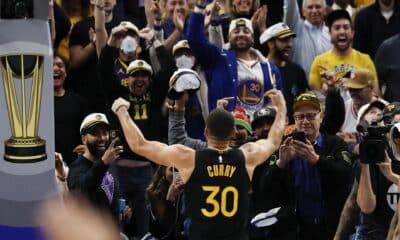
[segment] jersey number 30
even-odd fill
[[[201,211],[204,216],[211,218],[217,216],[220,212],[224,216],[229,218],[235,215],[238,209],[238,191],[235,187],[231,186],[226,187],[220,192],[220,186],[202,186],[202,190],[210,193],[206,199],[206,203],[212,206],[211,211],[201,207]],[[232,196],[232,209],[228,210],[227,207],[227,200],[228,194]],[[221,201],[216,200],[217,195],[220,195],[219,200]]]

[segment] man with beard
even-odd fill
[[[268,56],[268,60],[277,65],[281,73],[284,91],[285,100],[287,105],[289,121],[290,124],[294,123],[292,108],[291,107],[295,97],[308,90],[308,84],[306,79],[304,70],[297,64],[289,60],[289,52],[292,48],[293,44],[293,39],[296,35],[286,24],[281,22],[270,27],[265,31],[264,31],[260,37],[260,43],[265,45]]]
[[[118,207],[119,191],[116,178],[108,171],[110,164],[115,161],[123,150],[122,146],[115,146],[115,140],[110,144],[109,130],[110,126],[108,121],[105,115],[100,113],[93,113],[84,118],[80,128],[81,140],[86,147],[85,152],[81,155],[70,165],[70,169],[67,180],[69,191],[81,193],[88,198],[91,203],[98,208],[108,210],[117,220],[118,212]]]
[[[353,47],[358,50],[369,55],[372,59],[375,57],[376,52],[383,41],[400,32],[400,5],[398,0],[376,0],[373,4],[359,11],[355,18],[354,25],[355,33]]]
[[[312,89],[319,90],[323,89],[324,81],[323,74],[320,73],[330,71],[334,75],[334,79],[337,80],[341,79],[348,73],[358,68],[366,68],[374,75],[374,81],[372,84],[375,94],[379,96],[380,92],[377,80],[377,75],[375,67],[370,57],[352,48],[352,44],[354,35],[351,18],[347,11],[343,10],[335,10],[328,15],[327,20],[333,47],[332,49],[316,57],[311,67],[311,70],[309,78],[309,84]],[[347,100],[348,96],[344,99]]]
[[[231,21],[229,28],[229,39],[230,47],[228,50],[219,48],[208,41],[204,34],[205,0],[198,0],[197,4],[190,18],[187,31],[187,39],[194,56],[198,62],[205,70],[208,84],[208,101],[210,110],[215,108],[217,100],[226,97],[235,97],[234,101],[230,101],[227,107],[227,111],[232,111],[237,105],[246,109],[250,115],[263,106],[268,100],[263,97],[264,92],[272,88],[282,89],[282,84],[279,71],[276,66],[263,57],[259,52],[252,48],[254,41],[253,28],[250,20],[243,18],[239,18]]]

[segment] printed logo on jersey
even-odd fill
[[[130,109],[133,110],[133,119],[136,120],[147,120],[148,118],[148,114],[150,106],[151,99],[149,94],[148,93],[143,97],[138,97],[131,95],[128,96],[128,102],[129,100],[131,104]]]
[[[356,68],[353,65],[349,64],[338,64],[340,65],[335,65],[333,69],[334,69],[335,75],[335,79],[340,79],[344,77],[348,72],[354,72],[352,71]]]
[[[263,88],[260,82],[256,80],[245,80],[240,82],[238,92],[239,99],[242,103],[250,105],[257,105],[261,101],[263,94]]]
[[[389,188],[387,194],[387,202],[390,207],[393,211],[397,211],[396,210],[399,198],[399,194],[398,187],[396,184],[392,184]]]

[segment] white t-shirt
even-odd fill
[[[237,105],[245,108],[248,112],[251,117],[255,111],[256,111],[264,105],[264,100],[263,96],[264,92],[264,76],[261,64],[259,60],[244,60],[237,58],[238,68],[237,66],[238,74],[238,90]]]
[[[346,101],[345,102],[345,119],[341,129],[343,131],[341,132],[353,133],[357,132],[356,128],[358,123],[357,118],[357,113],[354,112],[353,104],[353,100],[351,98]]]

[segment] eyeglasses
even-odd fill
[[[296,121],[302,121],[306,118],[309,121],[315,120],[317,116],[320,113],[318,112],[309,112],[311,113],[306,113],[294,114],[293,116]]]

